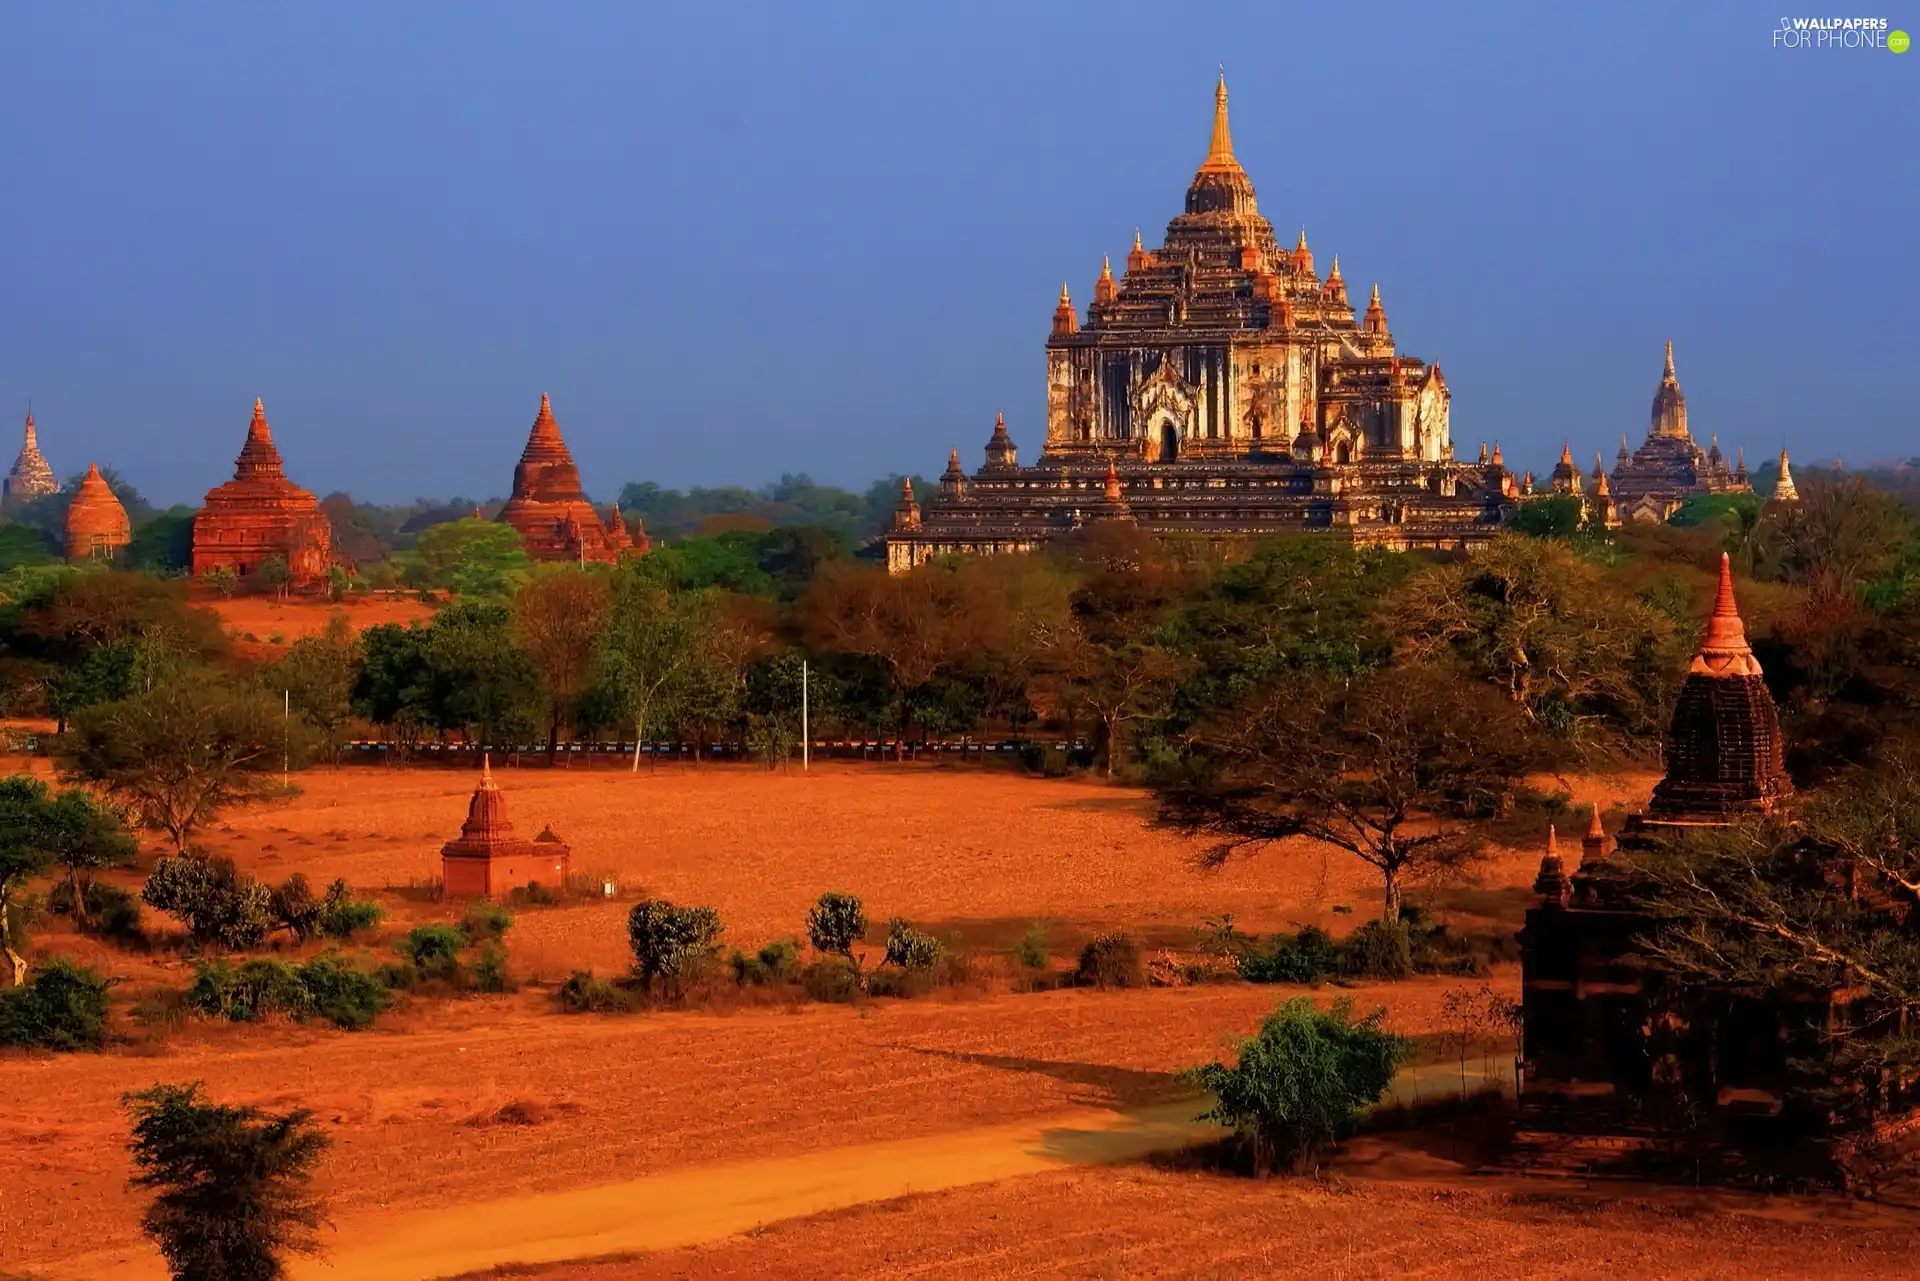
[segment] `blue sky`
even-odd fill
[[[1583,459],[1644,431],[1664,339],[1673,338],[1694,427],[1758,459],[1787,441],[1800,456],[1920,454],[1912,375],[1920,332],[1920,178],[1912,161],[1920,54],[1771,48],[1778,14],[1749,5],[638,5],[635,4],[9,5],[0,8],[0,176],[0,447],[8,454],[29,395],[57,472],[111,462],[153,498],[190,500],[231,473],[254,396],[261,395],[296,480],[377,500],[503,493],[543,389],[597,495],[637,478],[670,484],[759,483],[789,469],[852,485],[895,470],[937,471],[953,443],[973,467],[999,409],[1029,459],[1041,438],[1042,344],[1062,277],[1084,307],[1104,251],[1121,258],[1138,224],[1154,244],[1205,150],[1216,62],[1227,63],[1236,149],[1283,236],[1305,222],[1321,270],[1336,251],[1357,294],[1377,279],[1401,346],[1446,368],[1460,450],[1499,438],[1511,462],[1545,468],[1568,436]]]

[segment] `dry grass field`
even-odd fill
[[[1792,1221],[1792,1207],[1674,1202],[1666,1192],[1591,1194],[1557,1182],[1476,1176],[1422,1149],[1422,1136],[1356,1143],[1335,1185],[1252,1184],[1165,1165],[1088,1166],[1022,1138],[1093,1115],[1187,1108],[1177,1074],[1246,1032],[1289,991],[1245,985],[1021,993],[989,980],[915,1000],[599,1016],[560,1015],[541,984],[582,966],[624,967],[624,911],[640,892],[718,907],[733,945],[802,933],[806,907],[827,888],[861,893],[876,920],[897,914],[990,954],[1042,921],[1062,957],[1094,931],[1124,927],[1153,948],[1191,949],[1200,921],[1229,911],[1249,931],[1315,921],[1341,931],[1376,911],[1372,872],[1340,853],[1283,847],[1215,872],[1195,867],[1195,844],[1151,825],[1146,797],[1125,789],[954,767],[837,765],[804,776],[743,767],[496,771],[513,819],[529,835],[548,823],[572,843],[576,870],[614,879],[618,900],[521,910],[507,939],[514,970],[531,984],[511,996],[414,1000],[369,1032],[194,1022],[96,1055],[0,1057],[0,1276],[160,1278],[164,1270],[138,1232],[139,1199],[128,1191],[120,1094],[156,1083],[200,1080],[222,1101],[312,1108],[335,1141],[320,1178],[332,1205],[334,1265],[302,1264],[295,1277],[399,1278],[467,1271],[458,1243],[477,1229],[526,1234],[528,1264],[644,1248],[637,1256],[498,1274],[593,1278],[791,1274],[808,1276],[1215,1275],[1258,1273],[1573,1275],[1876,1274],[1894,1267],[1893,1236],[1914,1226]],[[437,875],[437,846],[457,832],[475,777],[467,771],[368,767],[305,772],[296,799],[232,813],[205,842],[259,877],[345,878],[390,910],[389,933],[461,910],[404,888]],[[606,1213],[618,1220],[625,1197],[697,1197],[700,1177],[763,1194],[762,1229],[558,1245],[540,1238],[560,1198],[609,1186]],[[188,982],[192,964],[175,949],[130,955],[51,929],[38,942],[111,970],[128,997]],[[1513,923],[1539,855],[1522,849],[1495,857],[1446,901]],[[1430,978],[1345,992],[1410,1033],[1435,1033],[1450,980]],[[367,1249],[406,1230],[446,1244],[445,1265],[375,1263]],[[872,1179],[795,1192],[795,1174],[872,1161]]]
[[[435,608],[413,599],[353,598],[337,603],[301,598],[280,599],[251,596],[222,599],[208,594],[205,599],[195,598],[195,603],[214,610],[243,653],[256,657],[269,657],[301,637],[321,633],[334,613],[343,613],[354,631],[388,622],[407,623],[431,618]]]

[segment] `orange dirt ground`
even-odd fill
[[[607,1017],[559,1015],[537,986],[508,997],[416,1001],[360,1035],[307,1027],[188,1024],[163,1043],[143,1038],[102,1056],[0,1056],[0,1276],[160,1278],[158,1255],[138,1236],[139,1198],[128,1192],[120,1094],[160,1082],[202,1081],[219,1100],[313,1109],[335,1141],[321,1171],[341,1256],[411,1216],[736,1162],[793,1158],[861,1144],[972,1133],[1097,1108],[1162,1106],[1184,1094],[1173,1073],[1217,1054],[1290,992],[1237,984],[1121,992],[1007,993],[1002,983],[915,1000]],[[1279,848],[1213,873],[1194,868],[1195,844],[1147,825],[1143,795],[1087,782],[1044,782],[968,768],[833,766],[802,777],[739,767],[497,771],[513,820],[530,834],[549,822],[573,844],[575,869],[616,878],[621,901],[520,911],[507,940],[522,978],[556,978],[581,965],[624,967],[624,911],[639,891],[717,907],[737,946],[803,932],[805,909],[826,888],[860,892],[876,921],[895,914],[998,950],[1037,920],[1049,923],[1058,954],[1091,931],[1126,927],[1153,947],[1191,948],[1193,925],[1227,910],[1253,931],[1316,920],[1341,929],[1373,912],[1378,891],[1370,871],[1343,855]],[[1881,1230],[1657,1208],[1567,1209],[1558,1181],[1489,1182],[1415,1163],[1440,1191],[1388,1181],[1388,1156],[1369,1166],[1364,1145],[1352,1157],[1353,1195],[1140,1166],[1063,1170],[860,1208],[625,1263],[563,1265],[535,1276],[1016,1274],[1046,1271],[1108,1276],[1312,1270],[1545,1272],[1707,1276],[1705,1269],[1870,1273],[1888,1258]],[[474,775],[456,770],[358,768],[304,773],[297,799],[233,813],[205,842],[270,880],[298,871],[375,890],[435,876],[437,846],[457,831]],[[192,967],[174,951],[132,957],[48,928],[40,954],[71,952],[128,980],[124,993],[185,985]],[[1351,992],[1412,1034],[1439,1030],[1443,996],[1461,980],[1423,979]],[[1485,865],[1481,886],[1454,899],[1511,921],[1538,854],[1516,850]],[[392,927],[458,916],[458,905],[385,892]],[[806,1212],[769,1201],[769,1222]],[[300,1277],[347,1274],[303,1264]]]
[[[195,603],[213,609],[221,618],[226,629],[249,652],[270,654],[302,637],[322,632],[335,612],[344,613],[355,632],[386,622],[408,623],[432,617],[435,608],[416,599],[351,597],[339,603],[300,598],[246,597],[196,599]]]

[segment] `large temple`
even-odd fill
[[[616,505],[603,516],[585,498],[577,466],[554,419],[548,396],[543,393],[536,419],[515,472],[511,497],[496,518],[519,531],[528,555],[537,560],[616,564],[624,553],[647,550],[645,532],[630,532]]]
[[[10,505],[57,492],[59,485],[51,468],[39,449],[35,421],[30,411],[26,414],[23,447],[4,480],[4,497],[0,500]]]
[[[1621,520],[1656,522],[1665,520],[1692,495],[1706,493],[1752,492],[1742,450],[1731,466],[1724,457],[1715,434],[1704,452],[1695,442],[1688,427],[1686,398],[1679,388],[1671,341],[1666,344],[1665,366],[1653,400],[1648,433],[1641,445],[1630,453],[1623,435],[1611,480],[1611,497]]]
[[[234,478],[209,491],[193,525],[192,572],[197,578],[220,568],[245,580],[259,573],[262,566],[275,558],[285,562],[289,587],[300,590],[323,584],[332,563],[331,526],[313,494],[288,480],[261,403],[257,398],[243,448],[237,459]]]
[[[1104,261],[1084,322],[1063,285],[1046,348],[1047,429],[1038,463],[1022,467],[1003,419],[996,421],[982,468],[967,475],[954,454],[936,492],[923,503],[905,494],[887,540],[889,568],[901,572],[937,555],[1025,550],[1121,510],[1144,530],[1197,533],[1224,539],[1313,530],[1394,549],[1472,547],[1491,539],[1518,496],[1517,479],[1494,453],[1470,464],[1455,462],[1450,431],[1450,392],[1438,366],[1397,352],[1377,285],[1357,318],[1337,257],[1321,278],[1304,231],[1288,251],[1258,209],[1252,184],[1232,151],[1224,77],[1217,87],[1210,148],[1159,248],[1147,250],[1137,238],[1119,279]]]

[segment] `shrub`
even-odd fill
[[[1012,959],[1016,965],[1029,971],[1039,972],[1047,969],[1051,961],[1050,943],[1047,931],[1041,923],[1032,923],[1012,950]]]
[[[905,998],[922,995],[937,986],[935,971],[932,967],[917,968],[881,967],[867,977],[866,990],[871,996]]]
[[[1295,934],[1280,933],[1273,935],[1265,949],[1256,948],[1238,955],[1235,968],[1241,977],[1251,982],[1313,984],[1340,972],[1340,951],[1330,934],[1316,927],[1307,926]]]
[[[1219,1102],[1199,1119],[1235,1127],[1256,1177],[1280,1170],[1299,1172],[1312,1168],[1325,1145],[1349,1133],[1364,1108],[1383,1098],[1398,1068],[1411,1056],[1412,1042],[1382,1029],[1384,1009],[1355,1022],[1350,1002],[1342,1001],[1322,1012],[1306,997],[1289,1000],[1265,1020],[1256,1036],[1239,1043],[1237,1066],[1212,1063],[1187,1072],[1188,1081],[1214,1095]]]
[[[332,957],[316,957],[299,968],[299,977],[314,1013],[339,1027],[350,1030],[358,1030],[371,1025],[391,1002],[388,991],[378,978]]]
[[[70,884],[62,882],[54,886],[48,900],[49,909],[58,914],[73,916],[77,927],[84,931],[122,943],[144,944],[145,938],[140,900],[119,886],[96,880],[87,882],[83,890],[85,913],[76,913],[73,909],[73,890]]]
[[[1127,933],[1116,932],[1101,935],[1088,942],[1082,951],[1076,972],[1076,981],[1084,985],[1122,987],[1139,986],[1144,978],[1137,946]]]
[[[801,976],[804,989],[812,1000],[828,1003],[852,1003],[859,998],[863,990],[862,975],[853,962],[842,956],[828,955],[806,967]]]
[[[701,907],[676,907],[666,900],[650,899],[635,905],[628,917],[628,935],[640,981],[650,989],[657,978],[677,992],[683,992],[687,982],[698,975],[712,959],[722,927],[715,909]]]
[[[161,1085],[122,1098],[134,1121],[130,1151],[138,1172],[132,1182],[158,1194],[141,1219],[143,1228],[157,1242],[174,1277],[266,1281],[285,1275],[281,1256],[289,1252],[314,1253],[320,1249],[314,1233],[323,1220],[322,1208],[308,1189],[312,1170],[329,1141],[303,1109],[276,1116],[252,1108],[216,1106],[201,1098],[198,1085]]]
[[[315,1015],[348,1030],[368,1027],[387,1007],[389,998],[385,987],[376,976],[358,970],[336,958],[323,956],[297,967],[266,959],[250,960],[236,969],[222,960],[201,961],[196,967],[195,979],[184,996],[188,1007],[205,1015],[249,1022],[275,1013],[300,1021]]]
[[[1356,928],[1344,941],[1340,950],[1340,973],[1346,976],[1396,980],[1406,978],[1413,973],[1411,932],[1404,920],[1371,920]]]
[[[58,958],[38,968],[25,986],[0,991],[0,1045],[27,1046],[60,1051],[99,1050],[106,1041],[109,980],[100,978],[91,970]]]
[[[294,873],[270,893],[270,914],[276,927],[287,929],[298,941],[304,942],[316,932],[320,906],[304,874]]]
[[[796,939],[782,939],[768,944],[750,957],[736,950],[729,958],[729,964],[734,972],[736,981],[744,985],[772,985],[794,982],[800,975],[800,948]]]
[[[570,1013],[617,1013],[630,1011],[634,1005],[633,997],[625,990],[610,981],[598,977],[590,971],[583,970],[572,973],[556,990],[556,1000],[563,1011]]]
[[[868,924],[861,900],[855,895],[830,892],[821,895],[807,917],[807,930],[810,943],[817,952],[853,958],[852,946],[864,937]]]
[[[473,985],[476,990],[486,993],[503,993],[515,990],[517,985],[508,967],[505,950],[494,943],[490,942],[482,946],[480,957],[473,967]]]
[[[460,927],[470,941],[498,940],[504,937],[513,923],[513,913],[505,907],[485,900],[472,902]]]
[[[459,927],[442,924],[429,924],[413,928],[398,945],[399,949],[417,969],[424,973],[444,967],[449,963],[457,966],[460,954],[470,941],[465,931]]]
[[[161,859],[143,887],[142,898],[148,905],[173,914],[184,923],[197,944],[242,950],[256,946],[273,926],[272,895],[266,887],[238,873],[229,859],[189,853]]]
[[[510,901],[519,904],[533,906],[555,906],[561,901],[561,895],[555,891],[544,886],[537,881],[533,881],[522,887],[516,887],[510,894]]]
[[[930,970],[942,954],[938,939],[914,929],[904,918],[893,918],[889,923],[885,952],[884,964],[891,965],[907,970]]]
[[[329,938],[346,940],[377,925],[383,915],[382,909],[374,902],[352,898],[350,889],[344,879],[336,879],[330,886],[316,913],[315,926],[318,933]]]

